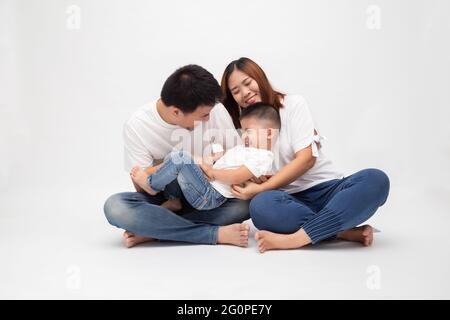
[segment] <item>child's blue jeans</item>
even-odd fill
[[[190,154],[184,151],[174,151],[167,155],[161,168],[156,172],[148,177],[148,182],[151,188],[157,192],[164,190],[166,186],[175,180],[177,180],[183,194],[186,199],[192,207],[198,210],[209,210],[220,207],[227,199],[214,188],[207,179],[199,166],[195,163]]]

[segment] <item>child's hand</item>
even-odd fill
[[[208,165],[204,163],[200,163],[202,164],[199,164],[200,168],[201,168],[205,175],[208,180],[209,181],[213,181],[215,180],[213,172],[213,170],[212,166]]]
[[[220,151],[222,152],[217,152],[212,154],[213,163],[214,162],[215,162],[219,159],[224,155],[224,151]]]
[[[192,158],[195,164],[201,165],[199,164],[203,163],[203,159],[201,157],[193,155]]]
[[[203,161],[205,163],[208,165],[212,165],[220,158],[224,155],[224,152],[217,152],[219,153],[214,153],[211,155],[204,156]]]

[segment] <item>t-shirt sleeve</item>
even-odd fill
[[[264,150],[259,150],[257,149],[249,152],[245,155],[244,164],[253,175],[258,178],[261,176],[271,172],[272,170],[272,166],[274,157],[272,152]]]
[[[145,147],[143,143],[139,137],[129,124],[125,124],[123,129],[124,149],[124,168],[126,172],[130,172],[133,166],[137,165],[144,169],[153,166],[153,157]]]
[[[291,145],[294,151],[297,152],[309,146],[313,143],[314,139],[314,123],[309,109],[306,100],[300,96],[295,96],[296,100],[292,106],[290,106],[291,109],[287,118],[289,122],[288,126],[289,134]]]

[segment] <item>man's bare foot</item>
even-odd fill
[[[148,183],[147,179],[149,175],[143,170],[138,166],[134,166],[136,167],[133,167],[130,173],[130,175],[133,181],[140,187],[149,194],[152,195],[156,195],[157,193],[152,189]]]
[[[259,231],[255,233],[255,239],[258,243],[258,248],[261,254],[268,250],[281,249],[293,249],[300,248],[312,242],[311,241],[308,235],[302,229],[292,234],[280,234],[267,231]]]
[[[356,242],[360,242],[361,243],[365,246],[371,246],[373,243],[373,228],[369,225],[363,225],[365,226],[356,227],[349,230],[344,231],[337,234],[337,238],[343,240]]]
[[[125,247],[130,248],[138,244],[146,242],[154,241],[156,239],[151,238],[138,236],[128,231],[125,231],[123,235]]]
[[[182,208],[182,204],[180,199],[178,198],[173,198],[175,199],[170,199],[161,204],[161,207],[163,207],[173,212],[176,212],[181,210]]]
[[[224,226],[219,227],[218,236],[218,244],[227,244],[239,246],[244,247],[248,247],[248,239],[250,227],[246,224],[241,224],[237,223],[232,225]]]

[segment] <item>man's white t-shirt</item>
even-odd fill
[[[216,169],[237,169],[242,166],[245,166],[254,176],[258,178],[263,175],[273,175],[272,167],[274,156],[272,152],[268,150],[249,147],[245,147],[242,145],[238,145],[233,148],[228,150],[225,154],[214,163],[213,168]],[[211,184],[217,191],[227,198],[236,198],[231,191],[231,185],[218,181],[212,181]]]
[[[315,165],[305,173],[287,186],[280,189],[289,193],[296,193],[310,188],[325,181],[343,178],[342,174],[336,170],[333,164],[323,152],[321,148],[317,148],[315,141],[317,138],[314,133],[315,126],[306,101],[301,95],[286,95],[283,102],[283,106],[280,110],[281,124],[281,128],[279,138],[275,147],[274,171],[277,172],[285,166],[295,158],[295,153],[311,145],[313,149],[313,154],[316,158]]]
[[[157,100],[154,101],[146,104],[137,110],[124,125],[123,131],[124,147],[124,165],[125,171],[129,172],[133,166],[137,165],[143,168],[154,166],[162,162],[167,155],[172,151],[182,149],[188,151],[192,154],[200,157],[209,152],[207,148],[213,142],[216,144],[222,144],[225,150],[242,143],[229,114],[222,104],[216,104],[210,113],[209,121],[203,122],[196,126],[194,130],[190,131],[179,126],[169,124],[163,120],[157,110],[156,106]]]

